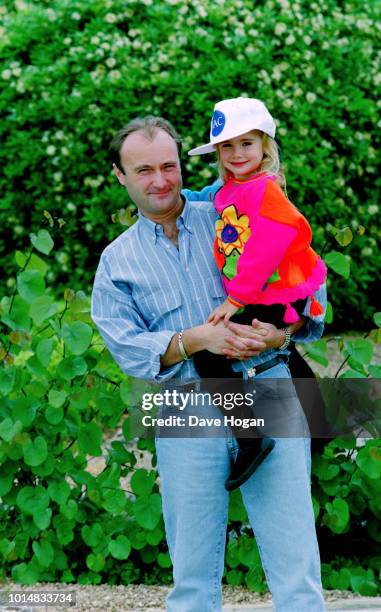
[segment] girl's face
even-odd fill
[[[218,144],[218,152],[221,164],[227,172],[233,174],[234,178],[241,179],[248,178],[256,172],[262,162],[263,156],[262,133],[257,130],[253,130],[244,134]]]

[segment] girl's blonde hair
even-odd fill
[[[284,172],[280,162],[278,145],[275,140],[265,133],[261,132],[262,137],[263,155],[262,161],[256,173],[265,173],[276,177],[276,181],[286,194],[286,182]],[[223,181],[229,180],[230,176],[226,171],[221,162],[217,146],[217,151],[218,167],[220,176]]]

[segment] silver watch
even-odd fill
[[[287,349],[291,341],[291,333],[289,327],[282,328],[282,331],[286,332],[285,333],[285,339],[283,343],[278,349],[279,350],[283,350]]]

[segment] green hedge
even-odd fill
[[[171,564],[165,539],[153,440],[143,437],[136,441],[133,409],[148,385],[126,378],[117,367],[90,319],[89,300],[84,293],[67,288],[57,302],[48,281],[50,257],[55,245],[48,230],[43,229],[30,236],[33,248],[15,255],[18,271],[15,289],[0,302],[0,581],[10,577],[18,583],[31,584],[40,581],[90,584],[109,583],[168,583],[171,579]],[[313,502],[323,555],[324,585],[328,588],[349,588],[365,596],[381,592],[379,573],[381,566],[381,439],[369,440],[360,449],[354,439],[336,439],[326,447],[323,454],[313,457]],[[258,551],[239,492],[235,490],[230,499],[228,537],[225,565],[225,582],[233,585],[242,584],[259,593],[267,589]],[[344,358],[339,378],[381,377],[381,366],[374,362],[372,341],[362,338],[347,342],[337,337]],[[309,346],[310,357],[327,366],[327,341],[321,340]],[[92,457],[105,457],[105,467],[95,476],[91,469]],[[334,269],[342,275],[345,258],[329,253]],[[381,313],[375,313],[373,341],[380,341]],[[151,453],[151,466],[139,467],[140,451]],[[118,426],[122,437],[111,441],[110,436]],[[53,222],[52,233],[60,225]]]
[[[336,329],[369,327],[376,295],[376,279],[380,265],[377,188],[380,180],[376,160],[378,134],[376,130],[379,75],[375,54],[380,3],[356,1],[339,3],[333,0],[320,2],[279,0],[262,3],[249,0],[165,0],[95,0],[91,2],[72,0],[6,1],[0,10],[3,23],[0,32],[1,83],[0,106],[2,115],[0,160],[2,165],[0,219],[6,239],[0,249],[0,264],[15,277],[16,268],[6,243],[12,239],[18,248],[26,247],[28,228],[38,225],[43,209],[66,221],[56,245],[55,260],[48,275],[58,288],[69,284],[77,289],[89,289],[101,249],[124,228],[111,222],[111,214],[126,205],[126,195],[112,175],[107,150],[112,133],[133,116],[149,113],[161,114],[173,121],[183,135],[185,150],[208,139],[208,126],[213,105],[218,99],[245,94],[262,98],[279,122],[278,137],[287,171],[289,196],[311,221],[317,249],[323,247],[323,235],[331,225],[367,228],[350,250],[357,274],[348,282],[330,282],[331,301],[335,303]],[[211,180],[213,172],[204,159],[183,157],[187,184],[198,189]]]

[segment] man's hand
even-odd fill
[[[260,327],[253,332],[253,327],[228,322],[227,327],[224,322],[220,322],[215,325],[206,324],[206,341],[205,348],[212,353],[226,355],[227,358],[246,359],[258,355],[267,348],[262,336],[267,332]]]
[[[223,319],[226,325],[229,320],[239,309],[239,307],[235,306],[226,299],[224,303],[214,309],[207,319],[207,323],[211,323],[212,325],[216,325],[219,321]]]

